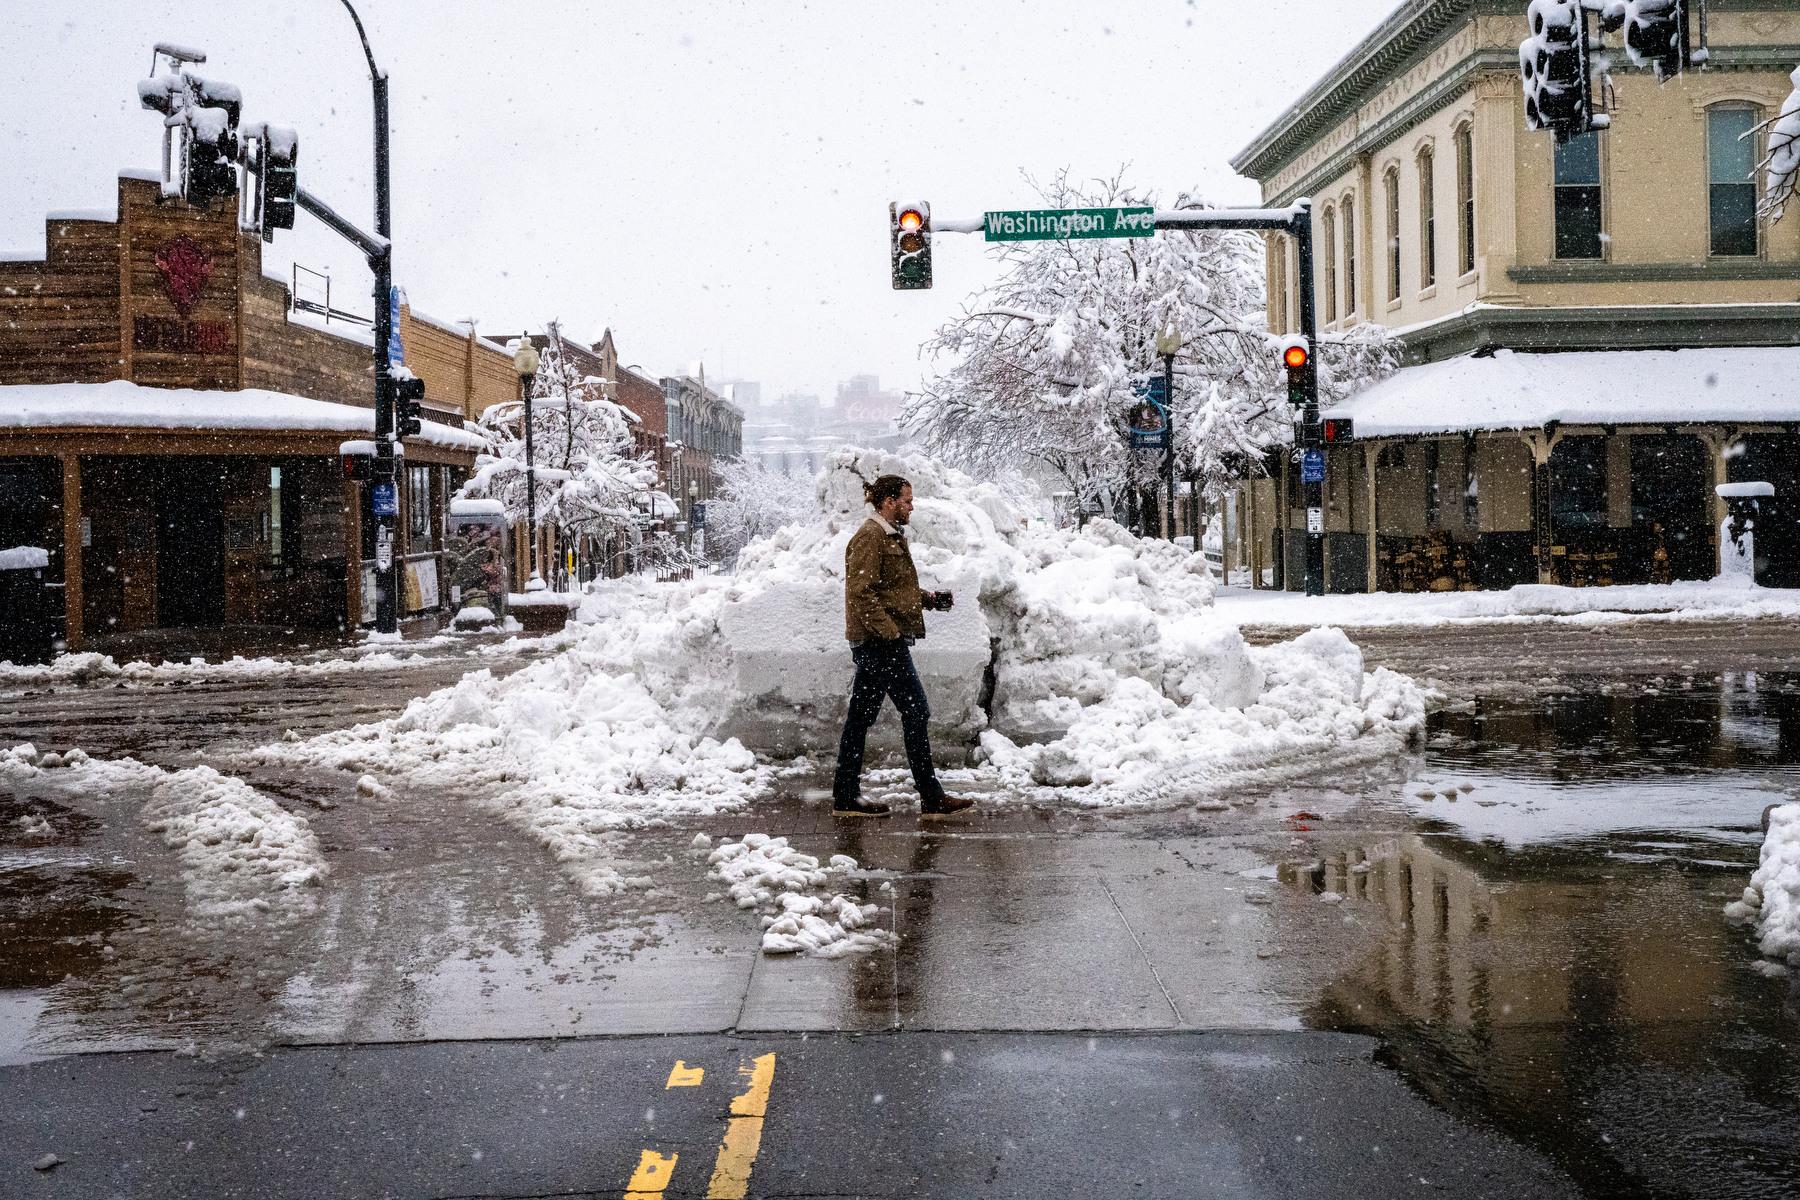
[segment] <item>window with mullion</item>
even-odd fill
[[[1401,293],[1400,203],[1398,170],[1390,169],[1385,175],[1388,264],[1388,300],[1399,301]]]
[[[1719,257],[1755,257],[1759,251],[1757,208],[1757,186],[1755,180],[1756,150],[1752,133],[1758,123],[1755,110],[1744,107],[1716,107],[1708,110],[1707,136],[1710,234],[1709,253]]]
[[[1357,273],[1355,201],[1347,195],[1341,202],[1341,216],[1343,231],[1345,275],[1345,290],[1344,311],[1346,316],[1354,315],[1357,310]]]
[[[1459,248],[1459,274],[1467,275],[1475,270],[1475,208],[1473,188],[1472,132],[1465,127],[1458,131],[1455,140],[1457,163],[1457,189]]]
[[[1323,214],[1322,225],[1322,242],[1324,254],[1323,286],[1325,314],[1324,318],[1327,325],[1337,319],[1337,258],[1336,225],[1334,210],[1328,207]]]
[[[1420,285],[1422,290],[1434,286],[1436,278],[1436,247],[1434,154],[1429,148],[1419,154],[1418,165],[1420,176],[1421,275]]]
[[[1559,259],[1597,259],[1603,257],[1601,172],[1598,135],[1590,131],[1554,148],[1555,257]]]

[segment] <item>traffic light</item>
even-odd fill
[[[1354,427],[1352,418],[1329,418],[1323,421],[1323,442],[1327,444],[1347,443],[1354,440]]]
[[[187,76],[192,92],[192,102],[185,107],[185,123],[189,129],[185,197],[190,204],[206,206],[214,199],[231,196],[237,192],[239,145],[238,124],[242,106],[241,95],[234,85]]]
[[[898,290],[916,290],[929,289],[932,283],[930,205],[923,202],[903,204],[890,202],[891,258],[892,287]]]
[[[1688,48],[1689,19],[1686,0],[1637,0],[1625,7],[1624,22],[1626,47],[1631,61],[1638,66],[1653,66],[1660,81],[1681,73],[1690,60]]]
[[[341,453],[340,457],[344,481],[367,482],[372,476],[373,454],[359,453]]]
[[[297,197],[297,137],[293,130],[270,126],[266,131],[263,146],[263,176],[264,198],[262,210],[265,230],[273,228],[290,229],[294,228]]]
[[[1528,13],[1530,35],[1519,44],[1520,80],[1524,94],[1526,123],[1529,129],[1551,131],[1560,144],[1591,130],[1605,128],[1611,123],[1607,115],[1594,113],[1586,17],[1579,0],[1532,0]]]
[[[1288,394],[1290,404],[1296,407],[1304,407],[1308,398],[1308,368],[1310,361],[1310,351],[1303,342],[1293,342],[1284,349],[1282,359],[1287,374]]]
[[[395,422],[396,436],[401,439],[417,435],[421,429],[421,403],[425,394],[425,384],[422,379],[410,378],[395,381]]]

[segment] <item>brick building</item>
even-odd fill
[[[76,649],[117,633],[172,627],[259,626],[305,638],[304,630],[346,630],[372,618],[373,531],[367,489],[343,480],[338,446],[373,434],[371,340],[367,331],[324,329],[291,309],[286,284],[263,274],[260,239],[239,230],[233,203],[207,210],[163,198],[155,175],[120,176],[117,217],[50,216],[44,256],[9,254],[0,263],[0,546],[34,545],[50,551],[50,574],[61,587],[67,643]],[[490,351],[410,318],[404,321],[429,388],[426,430],[406,445],[398,547],[406,562],[403,614],[439,608],[444,506],[473,464],[478,441],[460,422],[492,379]],[[467,377],[453,387],[457,351]]]

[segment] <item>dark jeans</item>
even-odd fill
[[[839,747],[833,790],[835,800],[849,800],[859,796],[867,733],[876,720],[884,698],[891,696],[901,715],[907,759],[918,792],[925,803],[937,803],[943,793],[934,771],[928,737],[929,706],[905,640],[869,640],[851,648],[856,667],[849,708]]]

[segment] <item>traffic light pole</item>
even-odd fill
[[[389,371],[392,334],[392,299],[390,152],[388,79],[374,59],[363,24],[349,0],[341,0],[355,25],[369,69],[372,87],[376,234],[382,246],[379,253],[368,256],[374,277],[374,364],[376,453],[372,478],[375,491],[387,502],[375,505],[376,543],[376,629],[382,634],[397,632],[400,567],[396,550],[399,440],[395,412],[395,386]]]

